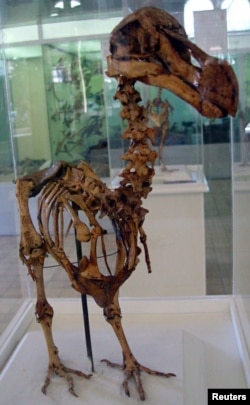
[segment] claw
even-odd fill
[[[69,387],[68,390],[71,394],[72,395],[76,397],[78,397],[78,396],[74,390],[74,382],[72,377],[68,375],[66,377],[68,384]]]
[[[66,373],[71,373],[81,377],[84,377],[85,379],[89,379],[94,375],[90,374],[86,374],[79,370],[71,369],[72,368],[63,367],[63,371]]]
[[[130,397],[130,392],[128,386],[128,381],[131,376],[131,373],[128,373],[128,371],[125,375],[124,381],[123,382],[123,386],[125,394],[129,397]]]
[[[47,388],[50,383],[51,376],[53,372],[53,370],[51,366],[49,366],[47,374],[45,380],[44,384],[41,390],[42,391],[45,396],[47,392]]]
[[[141,379],[140,375],[140,371],[136,372],[135,371],[134,376],[137,388],[140,398],[140,400],[144,401],[145,399],[145,393],[143,388]]]
[[[106,359],[102,359],[101,362],[106,363],[106,365],[110,367],[123,369],[123,366],[117,363],[114,363]]]
[[[44,386],[43,384],[41,391],[45,396],[47,392],[47,388],[50,383],[52,374],[54,373],[61,377],[65,378],[67,380],[68,384],[68,389],[71,394],[76,397],[78,397],[74,389],[74,383],[73,378],[68,374],[70,373],[74,374],[78,376],[83,377],[86,379],[90,379],[92,375],[93,374],[86,374],[79,370],[68,368],[61,364],[60,367],[56,367],[51,365],[49,365],[47,374],[45,379]]]
[[[152,370],[144,366],[140,365],[139,366],[140,370],[145,372],[151,375],[161,376],[167,378],[176,377],[176,374],[172,373],[167,373],[161,372],[154,370]]]
[[[122,385],[125,393],[129,398],[130,396],[129,385],[128,386],[129,378],[134,377],[137,389],[140,399],[140,400],[144,401],[146,397],[145,394],[142,383],[141,378],[141,371],[143,371],[151,375],[154,375],[163,377],[168,378],[177,376],[173,373],[166,373],[150,369],[140,364],[139,364],[136,360],[132,369],[126,369],[126,366],[118,364],[119,363],[114,363],[106,359],[103,359],[100,361],[105,363],[110,367],[122,369],[124,370],[124,378],[123,383]]]

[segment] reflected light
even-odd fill
[[[222,3],[221,8],[227,10],[227,21],[228,31],[233,31],[250,30],[250,1],[246,0],[224,0]],[[188,0],[185,5],[184,12],[184,23],[186,31],[189,36],[194,36],[194,21],[193,12],[196,11],[213,10],[214,8],[211,0],[202,0],[204,1],[196,0]]]
[[[71,8],[77,7],[77,6],[81,5],[81,2],[76,0],[72,0],[71,3]]]
[[[73,8],[78,6],[81,5],[81,2],[76,0],[71,0],[70,3],[70,7]],[[64,1],[57,1],[54,7],[57,8],[64,9]]]
[[[62,1],[58,1],[55,5],[54,7],[57,8],[63,9],[64,7],[64,2]]]

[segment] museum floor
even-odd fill
[[[231,222],[231,184],[230,180],[214,180],[208,181],[210,192],[205,194],[205,212],[206,250],[206,261],[207,295],[219,295],[230,294],[232,290],[232,262],[231,239],[232,235]],[[18,239],[12,235],[5,237],[0,237],[1,248],[0,253],[0,275],[1,279],[0,288],[0,295],[2,303],[0,310],[0,334],[1,334],[21,305],[23,297],[27,295],[27,287],[30,291],[28,292],[34,297],[34,287],[32,282],[28,281],[28,277],[20,277],[26,272],[26,268],[20,264],[17,257],[18,247]],[[77,297],[78,295],[69,285],[65,272],[57,272],[55,268],[46,274],[46,280],[48,297],[59,298],[66,298]],[[68,251],[75,249],[73,240],[69,241]]]

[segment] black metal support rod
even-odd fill
[[[82,309],[85,333],[86,346],[87,350],[87,356],[90,361],[91,365],[91,369],[93,373],[94,371],[94,364],[91,339],[90,327],[89,318],[88,307],[87,298],[86,294],[81,294]],[[77,239],[75,234],[75,240],[77,259],[78,263],[78,265],[82,257],[82,247],[81,242]],[[77,212],[78,210],[74,203],[73,207]]]
[[[85,335],[87,351],[87,357],[89,358],[91,365],[91,369],[93,373],[94,371],[94,363],[92,349],[91,337],[90,330],[89,318],[88,311],[87,297],[86,294],[82,294],[81,296],[83,315],[85,331]]]

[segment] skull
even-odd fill
[[[184,29],[175,18],[166,12],[154,7],[144,7],[124,18],[114,29],[111,34],[110,45],[110,54],[107,59],[108,63],[107,76],[116,77],[122,75],[157,87],[166,88],[193,106],[203,115],[210,118],[217,118],[224,117],[228,114],[235,115],[237,110],[238,98],[238,85],[236,77],[232,68],[227,62],[208,55],[188,39]]]

